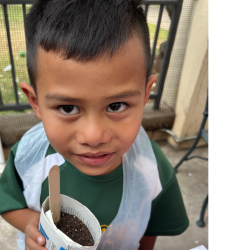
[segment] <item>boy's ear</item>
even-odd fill
[[[156,75],[151,75],[148,79],[146,89],[145,97],[144,102],[144,106],[145,106],[149,98],[151,90],[153,84],[156,80],[157,79]]]
[[[24,82],[23,81],[20,85],[21,88],[24,93],[27,97],[30,104],[34,111],[35,111],[38,118],[41,119],[41,116],[38,104],[38,100],[37,99],[36,94],[32,86]]]

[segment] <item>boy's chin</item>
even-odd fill
[[[72,163],[72,165],[76,167],[79,171],[86,175],[91,176],[106,175],[110,173],[116,169],[122,162],[122,156],[121,158],[114,162],[110,162],[109,164],[105,164],[97,166],[93,166],[82,163]]]
[[[86,175],[91,176],[96,176],[110,174],[108,173],[112,172],[109,167],[105,168],[101,167],[84,167],[80,166],[82,167],[76,167],[79,171]]]

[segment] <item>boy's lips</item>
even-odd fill
[[[113,153],[105,152],[99,152],[94,154],[92,153],[80,154],[76,154],[79,160],[89,165],[94,166],[102,165],[104,164],[112,157]]]

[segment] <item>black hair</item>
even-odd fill
[[[143,9],[140,5],[141,0],[37,0],[31,8],[26,18],[27,65],[29,75],[31,84],[36,92],[36,86],[35,82],[36,76],[36,60],[37,50],[39,46],[46,51],[61,52],[64,59],[73,59],[77,61],[89,60],[97,58],[108,52],[112,57],[117,50],[131,38],[136,35],[141,39],[145,54],[146,80],[149,76],[151,58],[149,38],[149,31]]]

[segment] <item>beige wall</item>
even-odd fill
[[[161,102],[161,108],[165,104],[171,109],[175,110],[176,104],[176,99],[182,70],[187,46],[190,28],[192,20],[194,5],[195,0],[184,0],[183,3],[182,12],[180,18],[172,51],[168,69],[165,81],[164,86]]]
[[[203,117],[202,113],[205,107],[206,97],[206,91],[208,84],[208,0],[196,0],[194,3],[194,7],[192,20],[190,30],[183,66],[179,86],[176,105],[176,117],[171,131],[179,138],[193,136],[197,134]],[[169,143],[176,148],[188,147],[194,142],[192,141],[177,144],[171,136],[168,136]],[[202,140],[199,144],[205,144]]]

